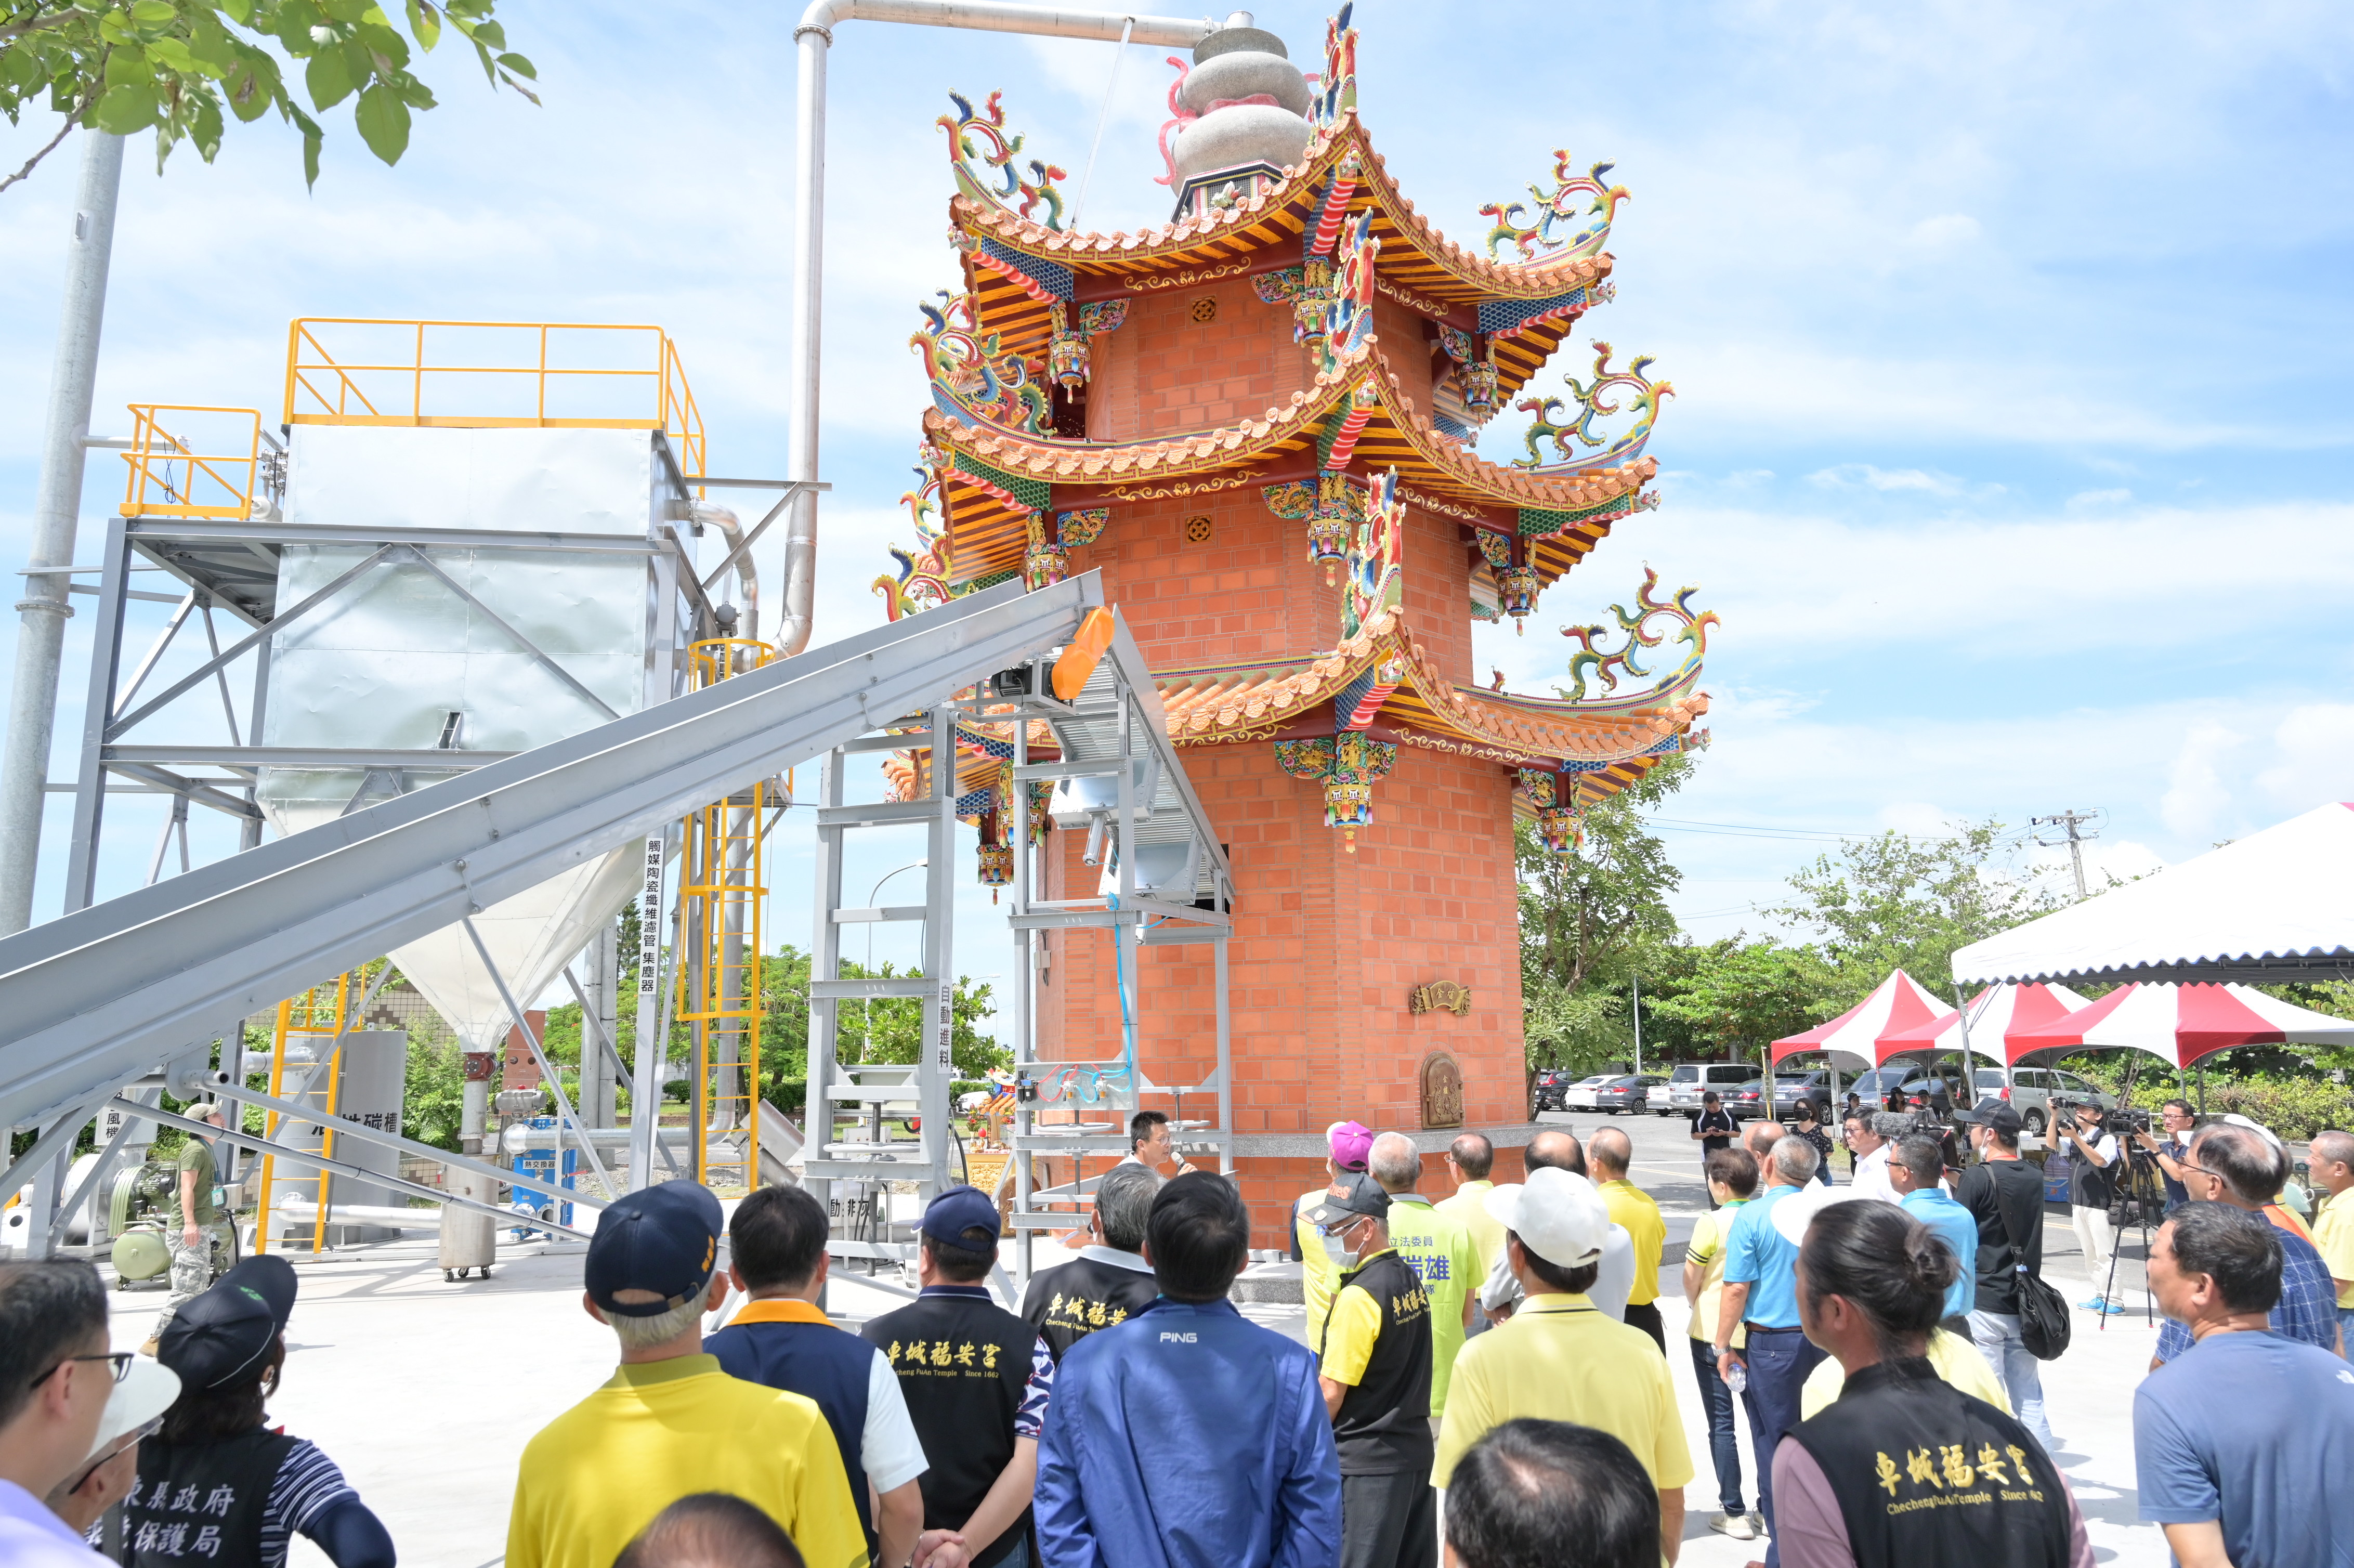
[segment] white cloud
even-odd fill
[[[2171,831],[2187,837],[2211,835],[2225,820],[2232,805],[2232,791],[2225,779],[2226,765],[2244,743],[2244,736],[2219,723],[2202,722],[2193,726],[2184,736],[2168,774],[2168,787],[2158,803],[2161,818]]]
[[[2133,498],[2132,490],[2122,488],[2083,491],[2068,498],[2066,505],[2070,512],[2095,511],[2104,510],[2129,503]]]
[[[2274,732],[2272,752],[2276,763],[2257,775],[2254,785],[2273,805],[2295,813],[2327,801],[2354,799],[2354,705],[2316,704],[2300,706],[2285,716]]]
[[[1965,488],[1963,482],[1951,475],[1914,469],[1888,471],[1868,463],[1850,463],[1825,469],[1809,475],[1811,482],[1828,489],[1863,488],[1879,492],[1920,492],[1941,496],[1959,495]]]

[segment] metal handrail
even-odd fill
[[[471,428],[660,428],[680,446],[690,478],[706,472],[706,432],[674,342],[660,326],[631,323],[524,323],[379,318],[296,318],[290,324],[283,414],[286,423]],[[427,377],[451,376],[529,376],[535,382],[532,415],[487,415],[453,408],[432,411]],[[550,416],[547,410],[549,381],[561,376],[652,382],[653,408],[648,413],[598,417]],[[535,341],[528,364],[486,365],[438,362],[428,351],[429,328],[533,334]],[[652,366],[579,367],[549,365],[551,334],[652,334]],[[360,363],[338,357],[317,330],[338,327],[391,327],[409,329],[411,351],[405,358],[385,363]],[[398,397],[401,380],[407,379],[405,410]]]
[[[122,454],[129,469],[122,515],[246,520],[251,516],[260,471],[260,416],[259,409],[208,406],[128,404],[134,423],[131,449]],[[164,413],[243,417],[251,423],[243,451],[201,453],[164,427],[157,416]],[[202,504],[195,500],[199,476],[211,480],[229,500],[225,503]],[[151,489],[161,496],[151,499]],[[241,471],[241,481],[230,475]]]

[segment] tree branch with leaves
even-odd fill
[[[396,164],[408,146],[413,112],[435,108],[434,95],[410,69],[415,52],[430,52],[450,29],[472,48],[492,88],[512,88],[536,104],[532,62],[510,49],[492,0],[405,0],[406,35],[381,6],[367,0],[0,0],[0,112],[17,124],[27,108],[43,105],[65,117],[64,127],[19,170],[0,180],[0,192],[24,180],[75,124],[122,135],[154,130],[158,171],[174,148],[186,141],[210,164],[218,151],[228,117],[249,123],[273,109],[302,133],[306,185],[315,185],[325,132],[311,111],[323,114],[350,99],[356,130],[372,154],[387,165]],[[288,79],[298,64],[308,108],[297,101]]]

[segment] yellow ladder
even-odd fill
[[[678,957],[675,1018],[695,1026],[694,1179],[732,1195],[758,1186],[758,1114],[763,980],[764,832],[770,810],[790,803],[765,780],[685,816],[681,873],[683,950]],[[762,666],[775,656],[769,644],[724,638],[696,642],[691,649],[691,685],[697,690]]]
[[[345,1031],[345,1016],[361,991],[361,975],[348,972],[279,1003],[273,1034],[269,1093],[274,1099],[284,1097],[288,1047],[295,1040],[337,1039]],[[276,1200],[281,1188],[308,1189],[314,1207],[311,1251],[323,1251],[330,1195],[330,1176],[323,1169],[282,1177],[277,1174],[275,1155],[264,1154],[254,1251],[268,1252],[271,1239]],[[324,1065],[313,1071],[300,1104],[316,1108],[331,1120],[336,1113],[339,1088],[341,1045],[336,1044]],[[274,1143],[287,1118],[282,1112],[269,1112],[264,1137]],[[322,1129],[319,1152],[323,1159],[333,1156],[334,1133],[328,1128]]]

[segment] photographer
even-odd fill
[[[2094,1289],[2094,1296],[2078,1304],[2081,1308],[2105,1314],[2120,1313],[2125,1309],[2105,1294],[2105,1279],[2114,1254],[2114,1238],[2109,1212],[2115,1197],[2115,1167],[2121,1155],[2115,1137],[2105,1129],[2105,1110],[2094,1102],[2073,1104],[2073,1120],[2059,1124],[2059,1136],[2069,1147],[2071,1224],[2083,1250]]]
[[[2153,1155],[2159,1170],[2165,1191],[2165,1213],[2170,1214],[2189,1200],[2182,1167],[2190,1161],[2189,1148],[2196,1120],[2189,1102],[2178,1097],[2163,1101],[2159,1118],[2165,1136],[2159,1139],[2146,1127],[2137,1128],[2130,1135],[2137,1148]]]

